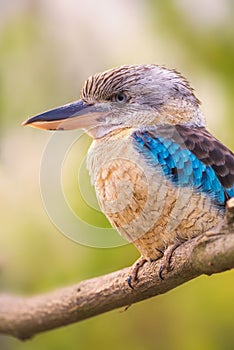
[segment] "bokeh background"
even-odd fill
[[[39,178],[41,159],[51,134],[30,128],[22,128],[20,124],[27,117],[53,107],[79,98],[80,89],[84,80],[93,73],[126,63],[159,63],[180,71],[189,79],[202,103],[202,108],[207,117],[209,130],[230,148],[234,149],[234,120],[233,116],[234,78],[234,2],[230,0],[166,0],[162,1],[142,0],[14,0],[8,1],[0,0],[0,224],[0,287],[2,291],[27,295],[44,292],[116,270],[132,264],[139,256],[132,244],[110,249],[98,249],[80,245],[67,238],[51,223],[41,200]],[[134,305],[124,312],[118,310],[66,327],[42,334],[24,343],[10,337],[0,336],[0,346],[1,350],[78,349],[122,349],[225,350],[234,349],[234,272],[230,271],[210,277],[203,276],[164,295]],[[104,227],[108,226],[106,219],[97,211],[87,205],[77,189],[77,164],[82,161],[91,139],[84,136],[82,145],[73,152],[64,177],[64,187],[73,208],[87,222]],[[90,184],[84,183],[82,188],[90,192]]]

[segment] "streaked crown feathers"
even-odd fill
[[[87,79],[82,90],[82,99],[88,102],[110,101],[113,95],[122,92],[130,94],[130,102],[133,101],[137,94],[147,97],[147,102],[155,103],[146,95],[151,95],[152,99],[155,98],[157,103],[164,103],[168,98],[173,99],[185,99],[192,104],[198,107],[199,105],[199,101],[194,94],[194,92],[189,83],[182,75],[175,70],[170,70],[162,66],[151,64],[153,65],[126,65],[115,68],[93,75]]]

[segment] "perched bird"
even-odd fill
[[[23,124],[50,130],[64,130],[82,128],[94,139],[88,153],[87,165],[101,209],[120,234],[135,245],[141,254],[141,259],[135,266],[135,273],[146,260],[154,260],[160,258],[168,248],[216,227],[224,217],[226,201],[234,195],[234,154],[206,130],[206,121],[200,109],[200,104],[187,80],[176,71],[153,65],[127,65],[105,71],[89,77],[83,87],[80,100],[48,111],[27,120]]]

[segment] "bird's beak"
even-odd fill
[[[81,128],[87,129],[92,128],[98,125],[103,117],[108,114],[109,110],[102,105],[90,104],[85,102],[81,99],[72,103],[61,106],[30,118],[24,121],[22,125],[27,125],[38,128],[48,130],[69,130]]]

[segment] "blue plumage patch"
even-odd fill
[[[234,196],[234,186],[228,189],[222,186],[214,170],[211,166],[206,164],[197,158],[197,156],[184,146],[179,144],[174,140],[167,139],[163,136],[158,136],[152,135],[148,132],[136,132],[133,134],[134,144],[138,151],[141,152],[152,166],[160,167],[164,175],[177,186],[186,187],[193,187],[198,191],[207,194],[219,205],[224,206],[227,199]]]

